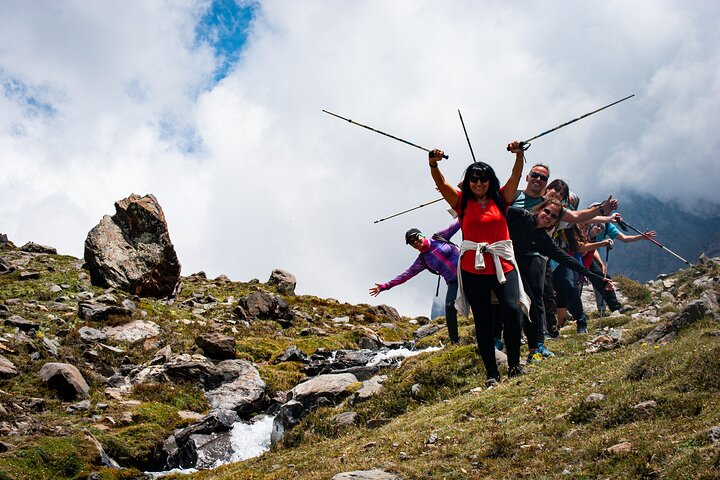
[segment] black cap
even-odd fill
[[[415,239],[418,235],[422,235],[422,233],[420,230],[416,228],[412,228],[405,233],[405,236],[406,244],[411,244]]]

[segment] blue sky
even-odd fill
[[[90,0],[13,2],[0,0],[0,231],[19,244],[29,241],[55,246],[62,253],[81,257],[86,233],[113,209],[113,203],[132,194],[155,194],[163,208],[184,274],[204,270],[211,278],[224,273],[234,280],[267,279],[274,268],[289,270],[298,277],[298,291],[349,302],[388,303],[407,315],[427,314],[435,280],[430,273],[372,299],[367,289],[403,271],[415,257],[402,238],[410,226],[430,232],[443,228],[451,220],[441,203],[376,225],[374,220],[437,198],[423,152],[322,114],[324,108],[429,148],[440,147],[451,155],[442,172],[456,180],[471,160],[456,110],[461,109],[477,159],[492,163],[501,179],[509,175],[513,157],[504,150],[510,140],[527,138],[634,92],[634,98],[537,140],[527,152],[528,163],[550,163],[553,178],[564,178],[585,204],[626,189],[681,203],[690,209],[717,204],[716,188],[720,181],[720,3],[695,0],[634,0],[509,2],[498,0],[412,0],[345,2],[330,0],[269,0],[246,2],[196,0],[100,2]]]

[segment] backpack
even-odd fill
[[[422,253],[418,256],[421,262],[427,270],[438,276],[437,281],[436,292],[435,297],[439,296],[439,292],[440,280],[441,276],[439,272],[436,271],[428,266],[424,259],[424,255]],[[448,239],[443,237],[437,233],[434,233],[431,238],[433,240],[452,245],[459,249],[458,245]]]

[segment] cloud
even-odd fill
[[[6,5],[0,23],[0,110],[0,229],[17,242],[32,240],[56,246],[61,252],[80,256],[87,231],[113,209],[113,202],[133,193],[154,193],[163,206],[185,275],[202,269],[212,276],[224,273],[237,280],[266,279],[273,268],[284,268],[298,276],[298,291],[350,302],[389,303],[407,315],[428,314],[436,278],[427,273],[374,299],[366,290],[402,272],[415,257],[403,241],[404,231],[415,225],[428,233],[443,228],[451,220],[441,203],[375,225],[372,221],[439,197],[426,168],[424,152],[322,113],[324,108],[428,148],[441,147],[451,155],[442,168],[447,178],[457,181],[471,158],[456,110],[461,109],[476,156],[494,165],[501,179],[509,175],[513,159],[504,146],[514,138],[525,139],[632,93],[637,97],[534,141],[527,153],[528,163],[545,162],[589,203],[623,187],[694,205],[715,201],[709,194],[720,179],[717,169],[720,53],[717,25],[720,9],[715,3],[670,1],[521,3],[454,1],[441,3],[425,1],[369,2],[290,1],[244,2],[228,15],[217,15],[231,3],[187,2],[52,2]],[[223,32],[241,36],[241,41],[221,44]],[[211,23],[230,18],[230,25]]]

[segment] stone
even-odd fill
[[[40,326],[40,322],[30,321],[25,319],[17,315],[13,315],[5,319],[5,324],[14,327],[19,328],[21,331],[28,332],[32,330],[37,330]]]
[[[383,390],[382,384],[387,379],[387,375],[377,375],[368,380],[362,382],[362,386],[360,389],[354,392],[349,396],[348,401],[351,406],[361,403],[368,400],[374,396],[381,394]]]
[[[87,326],[83,326],[78,330],[81,340],[88,342],[94,342],[103,341],[107,339],[107,335],[103,332],[99,330]]]
[[[114,287],[142,297],[164,297],[172,295],[179,281],[181,267],[169,235],[167,223],[163,212],[156,198],[152,195],[141,196],[133,194],[115,203],[116,214],[111,217],[107,215],[89,232],[85,242],[84,258],[93,285],[105,287]]]
[[[714,313],[713,310],[717,305],[713,305],[711,297],[707,296],[688,303],[681,311],[674,315],[670,321],[660,325],[647,334],[644,338],[640,339],[639,342],[656,343],[669,341],[681,330],[687,327],[708,315]]]
[[[24,271],[19,274],[19,280],[23,281],[26,280],[32,280],[39,279],[42,275],[38,272],[34,272]]]
[[[294,400],[290,400],[281,406],[277,414],[273,420],[273,425],[271,433],[271,442],[275,444],[281,441],[285,433],[299,424],[305,414],[306,410],[301,402]]]
[[[612,446],[606,449],[607,454],[620,455],[625,455],[631,453],[633,448],[632,444],[629,442],[623,442]]]
[[[236,339],[232,337],[215,332],[214,333],[204,334],[196,337],[195,342],[202,350],[204,355],[212,359],[221,360],[232,359],[236,358]]]
[[[583,401],[584,404],[594,404],[599,403],[605,401],[606,397],[605,395],[598,393],[590,393]]]
[[[259,403],[263,402],[265,398],[266,386],[255,366],[250,362],[242,360],[224,360],[217,365],[216,370],[223,382],[220,386],[204,394],[212,408],[217,409],[232,410],[242,415],[257,410]]]
[[[379,469],[374,469],[372,470],[361,470],[339,473],[333,476],[331,480],[402,480],[402,477],[396,475]]]
[[[712,443],[716,443],[720,442],[720,426],[714,426],[709,429],[708,434],[709,432],[709,438]]]
[[[56,255],[57,251],[55,248],[34,243],[35,242],[29,242],[19,248],[19,250],[30,253],[51,254]]]
[[[134,343],[148,338],[157,337],[160,333],[160,327],[155,323],[151,321],[137,320],[126,324],[114,327],[105,327],[102,332],[109,338],[119,342],[123,342]]]
[[[48,384],[50,388],[56,391],[63,400],[72,400],[78,398],[85,398],[89,397],[89,386],[78,369],[73,365],[61,363],[47,363],[39,370],[39,376],[42,381]]]
[[[273,270],[267,284],[274,285],[279,293],[286,295],[294,296],[297,281],[294,275],[288,272],[278,269]]]
[[[132,317],[132,310],[124,306],[106,305],[93,302],[80,302],[78,308],[78,316],[82,319],[95,322],[107,322],[111,321],[115,322]]]
[[[358,414],[354,412],[344,412],[339,414],[338,414],[333,417],[332,418],[336,425],[341,426],[347,426],[355,424],[357,421]]]
[[[348,373],[340,374],[326,374],[320,375],[297,385],[289,391],[289,399],[300,401],[307,408],[311,408],[315,406],[319,400],[323,399],[328,400],[334,403],[345,397],[351,393],[353,388],[358,382],[355,375]]]
[[[441,330],[440,326],[436,324],[426,324],[417,329],[413,334],[413,337],[417,340],[424,338],[437,332]]]
[[[295,362],[305,363],[309,363],[310,359],[307,354],[306,354],[296,346],[294,345],[286,350],[283,354],[276,359],[274,363],[286,362],[290,361]]]
[[[8,359],[0,354],[0,379],[7,379],[18,375],[19,373],[17,369],[13,363]]]

